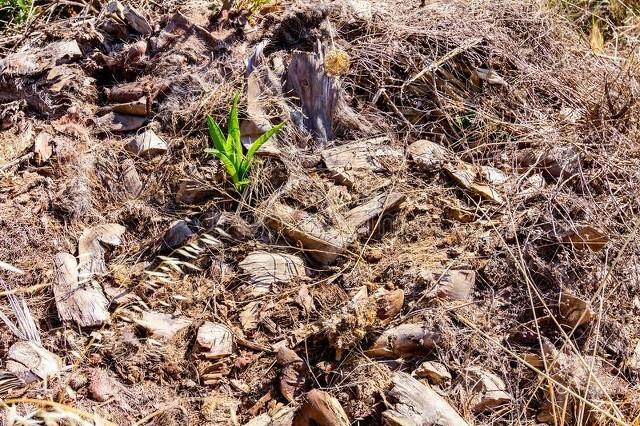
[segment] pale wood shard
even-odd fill
[[[373,295],[377,305],[377,318],[381,325],[385,325],[392,321],[400,312],[404,303],[404,291],[400,289],[389,291],[383,288],[379,288]]]
[[[334,138],[333,127],[334,116],[337,103],[339,86],[335,78],[328,75],[324,72],[322,59],[315,53],[298,52],[294,54],[289,65],[287,77],[290,85],[300,101],[302,107],[303,121],[304,126],[319,143],[326,143]]]
[[[399,372],[393,374],[393,387],[388,393],[388,397],[391,402],[390,408],[382,413],[386,425],[393,426],[424,426],[428,425],[451,426],[470,426],[461,415],[441,396],[428,385],[422,383],[405,373]]]
[[[57,277],[53,285],[53,291],[59,318],[65,322],[72,322],[81,327],[97,327],[110,323],[110,316],[108,310],[109,303],[98,284],[91,281],[80,284],[78,280],[78,265],[74,256],[67,253],[58,253],[54,259]]]
[[[150,311],[146,311],[142,313],[142,318],[134,320],[136,324],[145,329],[150,337],[160,340],[170,340],[177,334],[191,325],[192,321],[188,319],[176,317],[170,314],[161,313]]]
[[[476,273],[472,270],[431,270],[421,269],[416,272],[415,278],[422,286],[426,287],[425,296],[429,297],[453,300],[467,301],[471,299],[471,295],[475,285]]]
[[[105,250],[102,243],[114,246],[121,244],[121,237],[127,229],[123,225],[108,223],[85,229],[78,242],[78,253],[80,277],[84,279],[95,274],[102,274],[108,271],[104,258]]]
[[[339,401],[328,393],[314,388],[305,395],[305,401],[297,412],[293,422],[293,426],[308,426],[312,424],[338,426],[349,426],[351,423]]]
[[[280,203],[275,202],[267,206],[263,206],[260,211],[264,212],[264,221],[272,228],[282,233],[285,237],[302,245],[308,255],[321,264],[326,265],[335,261],[344,251],[349,238],[331,227],[323,225],[315,216]]]
[[[131,159],[127,159],[122,162],[122,180],[127,194],[134,198],[138,197],[141,194],[143,187],[140,177],[135,166],[135,162]]]
[[[14,374],[19,378],[26,383],[31,383],[38,380],[44,380],[57,374],[62,369],[62,361],[58,356],[45,349],[37,343],[33,341],[18,341],[10,347],[6,355],[6,370]]]
[[[75,40],[64,40],[51,43],[44,48],[11,54],[0,60],[0,76],[8,76],[12,77],[23,76],[32,76],[43,72],[57,65],[71,62],[81,57],[82,53],[78,44]]]
[[[432,173],[440,171],[448,162],[453,160],[455,157],[454,153],[441,145],[428,140],[420,140],[411,144],[408,148],[408,152],[411,159],[418,167],[420,169]]]
[[[279,381],[279,387],[282,394],[287,401],[294,402],[295,398],[305,382],[304,372],[305,368],[304,360],[297,355],[294,351],[282,345],[277,352],[277,362],[282,368]]]
[[[378,217],[398,209],[407,197],[402,193],[395,193],[381,194],[373,198],[367,202],[349,211],[345,216],[345,224],[348,230],[353,234],[368,234],[372,230],[365,226]]]
[[[438,362],[430,361],[424,361],[414,372],[415,376],[421,378],[426,378],[430,382],[436,384],[440,384],[451,380],[452,376],[451,375],[444,364]]]
[[[511,402],[513,398],[506,390],[506,386],[503,380],[494,373],[478,368],[473,367],[466,370],[465,374],[473,395],[471,402],[472,411],[477,412],[481,412],[495,409]]]
[[[38,165],[42,165],[52,156],[53,152],[53,136],[44,131],[39,133],[35,140],[33,149],[35,156],[35,160]]]
[[[234,350],[234,341],[232,332],[224,325],[206,321],[198,330],[196,340],[201,350],[206,358],[211,359],[223,358],[232,354]]]
[[[560,322],[570,327],[577,327],[589,323],[595,316],[595,315],[588,302],[565,292],[560,295],[559,309],[560,313]]]
[[[131,6],[126,6],[123,11],[124,20],[127,24],[137,32],[143,35],[150,35],[153,30],[151,26],[148,21],[141,12]]]
[[[303,259],[297,256],[281,253],[273,253],[262,251],[251,252],[243,261],[241,261],[238,265],[242,272],[248,275],[255,288],[253,294],[257,295],[264,294],[270,291],[272,285],[276,283],[287,283],[293,280],[306,278],[307,276]]]
[[[161,155],[167,151],[168,147],[167,143],[162,139],[152,130],[148,130],[137,136],[125,146],[126,150],[134,154],[148,159],[156,156]]]
[[[339,183],[351,187],[354,185],[359,178],[365,177],[372,173],[398,170],[404,162],[404,156],[402,151],[394,148],[389,145],[390,141],[386,136],[367,140],[352,142],[328,149],[322,150],[322,158],[328,170],[332,173],[333,177]]]
[[[408,357],[428,351],[437,347],[442,339],[441,334],[430,330],[426,324],[418,323],[420,324],[402,324],[396,327],[391,328],[382,333],[374,343],[370,349],[366,351],[367,355],[375,357]]]

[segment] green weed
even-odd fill
[[[213,148],[206,149],[205,152],[218,158],[224,165],[226,170],[230,177],[235,189],[239,192],[251,182],[248,176],[250,167],[253,160],[254,156],[261,146],[282,129],[285,123],[280,123],[272,128],[256,139],[248,149],[245,156],[243,146],[241,142],[238,115],[238,109],[239,95],[235,95],[233,102],[228,118],[228,136],[225,138],[218,124],[209,116],[207,116],[207,122],[211,139],[213,143]]]
[[[32,9],[32,0],[0,0],[0,28],[10,24],[23,24],[27,19]]]

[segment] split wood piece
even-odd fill
[[[367,226],[372,221],[378,217],[398,209],[406,199],[405,194],[395,193],[381,194],[373,198],[366,203],[352,209],[345,216],[345,223],[349,232],[353,234],[369,234],[372,230]]]
[[[506,392],[506,386],[503,380],[495,374],[485,370],[476,367],[470,368],[465,371],[466,378],[471,387],[470,391],[473,395],[471,402],[472,411],[477,413],[489,410],[493,410],[511,402],[513,398],[510,394]]]
[[[333,148],[322,150],[322,158],[328,170],[332,173],[333,177],[337,182],[346,186],[351,187],[356,183],[359,177],[368,172],[383,172],[387,170],[394,171],[400,169],[404,161],[404,156],[402,151],[394,148],[389,145],[390,141],[386,136],[372,139],[347,143]]]
[[[281,409],[272,415],[265,413],[261,415],[256,417],[248,422],[243,426],[292,426],[293,422],[297,409],[297,407],[289,406]]]
[[[393,386],[387,395],[392,402],[389,409],[381,413],[386,424],[392,426],[419,426],[428,425],[451,426],[470,426],[448,402],[428,385],[424,384],[405,373],[397,372],[392,377]]]
[[[36,138],[33,149],[35,156],[35,161],[37,165],[42,165],[52,156],[53,152],[53,136],[44,131],[40,132]]]
[[[126,23],[133,29],[140,34],[145,35],[150,35],[153,31],[151,26],[148,21],[141,12],[134,8],[130,6],[126,6],[123,10],[123,16]]]
[[[102,115],[111,112],[127,115],[146,117],[150,114],[150,105],[146,96],[144,96],[135,100],[124,103],[120,103],[108,105],[99,109],[97,113],[98,115]]]
[[[141,194],[143,187],[140,177],[135,166],[135,162],[131,159],[127,159],[122,162],[122,180],[127,194],[133,198],[137,197]]]
[[[26,383],[31,383],[38,380],[44,380],[57,374],[62,369],[62,361],[57,355],[52,353],[45,349],[37,343],[32,341],[18,341],[10,347],[7,353],[6,366],[7,370]]]
[[[427,288],[424,296],[452,300],[467,301],[471,299],[471,294],[475,285],[476,273],[472,270],[437,270],[433,271],[421,269],[417,272],[416,280],[423,286]]]
[[[138,129],[145,123],[146,117],[137,116],[112,112],[111,112],[97,118],[96,123],[107,130],[114,132],[126,132]]]
[[[391,328],[385,331],[379,336],[370,349],[366,351],[367,355],[375,357],[400,357],[405,358],[431,350],[438,347],[442,338],[439,333],[429,330],[426,324],[418,323],[420,324],[402,324],[396,327]]]
[[[415,376],[421,378],[426,378],[430,382],[436,384],[440,384],[451,380],[452,376],[451,375],[444,364],[438,362],[428,361],[424,361],[414,372]]]
[[[192,321],[185,318],[176,318],[172,315],[164,313],[160,313],[151,311],[144,311],[141,319],[135,319],[135,323],[147,331],[150,337],[160,340],[170,340],[177,334],[191,325]]]
[[[327,265],[335,261],[344,251],[349,238],[332,228],[324,225],[315,216],[303,211],[298,210],[277,202],[264,206],[259,210],[265,213],[264,221],[273,229],[282,233],[287,239],[300,243],[311,258],[323,265]]]
[[[455,155],[453,152],[441,145],[428,140],[420,140],[411,144],[408,148],[408,153],[411,159],[419,169],[428,172],[433,173],[441,171],[446,164],[455,159]]]
[[[54,259],[57,276],[53,286],[53,291],[59,318],[65,322],[72,322],[81,327],[98,327],[110,322],[108,307],[109,303],[98,284],[91,281],[80,284],[78,280],[78,265],[74,256],[67,253],[58,253]]]
[[[163,154],[167,151],[168,147],[167,143],[162,139],[152,130],[148,130],[141,134],[138,135],[125,146],[126,150],[134,154],[148,159]]]
[[[298,411],[293,422],[293,426],[308,426],[314,424],[320,425],[343,426],[348,426],[351,424],[349,419],[339,401],[328,393],[314,388],[305,395],[305,400]]]
[[[121,237],[127,229],[124,226],[113,223],[108,223],[85,229],[78,242],[79,275],[83,280],[95,274],[102,274],[108,272],[104,257],[105,251],[102,243],[117,247],[121,242]]]
[[[277,362],[282,368],[279,381],[279,387],[282,394],[287,401],[294,402],[295,398],[302,387],[304,386],[305,380],[304,374],[305,366],[304,360],[297,355],[294,351],[282,345],[277,352]]]
[[[298,52],[293,55],[288,70],[288,82],[301,102],[304,126],[318,142],[323,144],[334,138],[333,127],[334,116],[337,103],[339,86],[336,79],[326,74],[323,68],[323,62],[319,55],[314,53]]]
[[[0,60],[0,76],[18,77],[19,76],[33,76],[41,73],[57,65],[71,62],[81,57],[82,53],[76,40],[66,40],[54,42],[41,49],[33,49],[23,52],[11,54]]]
[[[206,321],[198,330],[196,340],[201,351],[204,351],[203,355],[209,359],[213,359],[222,358],[231,355],[234,351],[234,342],[233,335],[230,329],[221,324]]]
[[[238,265],[242,272],[248,275],[254,286],[252,293],[257,296],[269,292],[273,284],[278,283],[287,283],[293,280],[306,278],[307,276],[303,259],[297,256],[281,253],[271,253],[264,251],[257,251],[251,253]]]
[[[570,327],[577,327],[589,323],[595,316],[595,315],[588,302],[567,293],[562,293],[560,297],[559,309],[560,315],[560,322]]]
[[[563,241],[571,245],[578,250],[588,250],[596,252],[604,248],[604,246],[608,243],[609,239],[608,235],[599,228],[589,225],[580,226],[565,234]]]
[[[379,288],[373,295],[377,305],[377,318],[381,325],[385,325],[392,321],[400,312],[404,303],[404,291],[400,289],[389,291],[383,288]]]
[[[477,168],[470,164],[460,161],[454,163],[447,164],[444,168],[448,175],[459,184],[462,188],[471,192],[486,200],[499,204],[504,203],[504,199],[500,193],[492,186],[496,184],[503,183],[507,178],[502,172],[497,169],[484,167]],[[488,181],[487,177],[492,180]]]

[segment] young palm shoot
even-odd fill
[[[214,146],[205,150],[206,153],[214,156],[222,162],[236,190],[240,193],[244,187],[250,183],[249,174],[249,170],[256,152],[273,136],[281,130],[285,123],[280,123],[269,130],[256,139],[248,149],[245,156],[241,141],[238,114],[239,95],[235,95],[233,102],[228,118],[228,133],[226,139],[217,123],[209,116],[207,116],[207,121],[210,137]]]

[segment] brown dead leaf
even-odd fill
[[[296,395],[305,383],[304,372],[305,365],[304,360],[297,355],[294,351],[284,346],[281,346],[277,354],[277,362],[283,368],[280,377],[280,390],[285,399],[290,402],[294,401]]]

